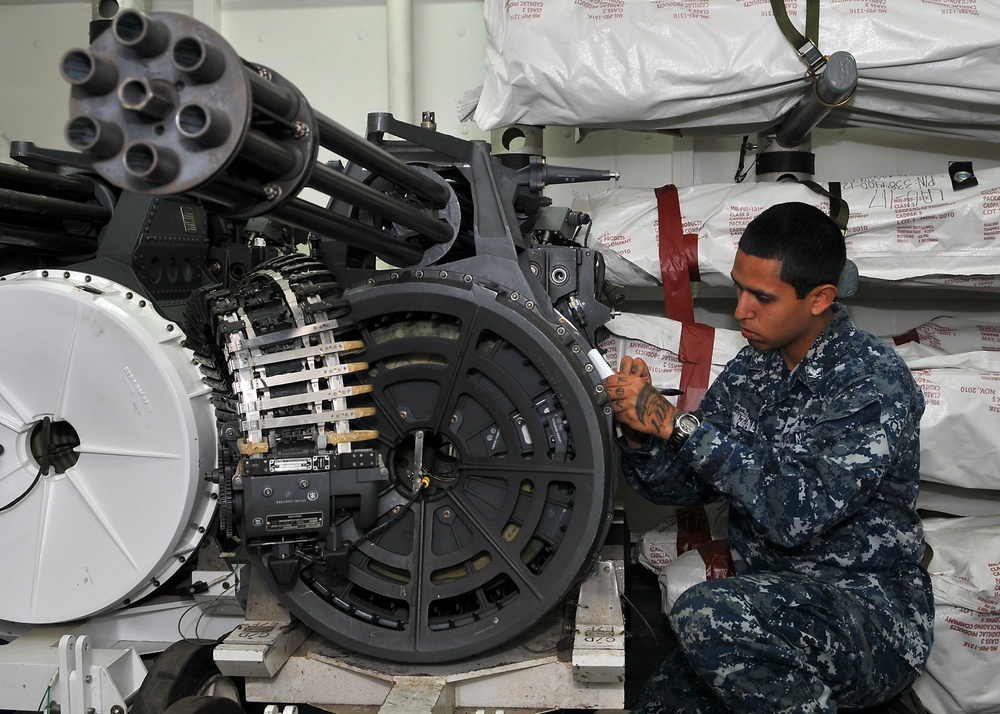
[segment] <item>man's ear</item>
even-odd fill
[[[818,316],[830,308],[830,307],[837,297],[838,293],[837,287],[832,284],[825,284],[816,287],[811,291],[810,295],[812,302],[811,311],[814,316]]]

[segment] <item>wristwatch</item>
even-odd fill
[[[678,410],[675,415],[672,421],[672,433],[666,442],[666,446],[670,449],[675,452],[679,451],[693,432],[701,425],[701,420],[695,413]]]

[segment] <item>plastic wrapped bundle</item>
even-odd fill
[[[611,127],[736,136],[773,126],[809,89],[806,67],[780,30],[767,0],[487,0],[484,7],[487,36],[486,77],[473,118],[486,130],[512,124]],[[1000,4],[997,0],[938,0],[934,2],[889,3],[884,0],[825,0],[820,4],[818,48],[827,55],[840,51],[852,54],[857,62],[859,79],[855,96],[828,116],[824,126],[861,126],[998,141],[1000,129],[995,120],[1000,104]],[[806,26],[805,3],[787,3],[790,22],[801,32]]]
[[[902,336],[884,338],[894,346],[910,368],[925,397],[925,410],[921,423],[921,480],[961,489],[981,489],[1000,492],[1000,475],[996,468],[997,436],[1000,432],[1000,354],[996,340],[1000,335],[1000,324],[992,325],[942,316]],[[664,318],[623,313],[606,324],[611,333],[600,345],[612,366],[625,354],[641,357],[648,363],[655,387],[684,390],[677,402],[682,409],[695,409],[711,382],[746,343],[739,332]]]
[[[997,711],[997,703],[1000,699],[1000,681],[995,677],[1000,661],[1000,516],[984,517],[942,518],[924,519],[925,538],[933,553],[928,568],[931,573],[935,604],[934,642],[925,671],[914,687],[926,707],[937,714],[990,714]]]
[[[976,172],[976,180],[955,187],[949,174],[871,177],[842,182],[839,195],[850,209],[846,235],[848,256],[857,266],[861,278],[898,283],[951,284],[968,288],[1000,288],[1000,167]],[[781,202],[801,201],[829,211],[829,199],[799,183],[759,183],[755,184],[705,184],[682,188],[668,185],[661,188],[619,188],[574,198],[573,209],[590,214],[592,221],[589,243],[606,255],[608,280],[619,285],[663,285],[665,295],[674,297],[674,305],[696,280],[708,286],[732,286],[729,276],[738,241],[748,223],[765,208]]]

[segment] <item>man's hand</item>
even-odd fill
[[[652,434],[667,440],[672,432],[672,421],[677,408],[667,400],[653,387],[648,367],[642,359],[624,356],[618,372],[604,380],[612,405],[616,422],[621,426],[626,443],[633,448],[640,446],[645,440],[644,434]]]

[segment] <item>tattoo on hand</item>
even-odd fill
[[[657,433],[669,420],[671,405],[661,398],[659,394],[650,384],[646,384],[640,392],[637,398],[635,410],[638,421],[643,424],[652,426]]]

